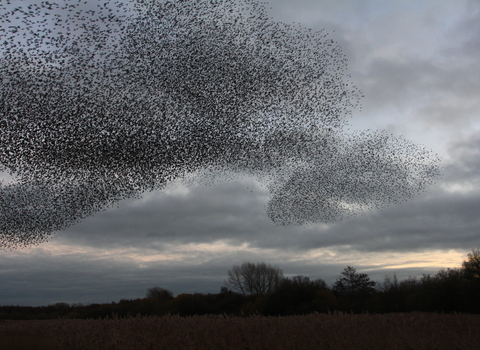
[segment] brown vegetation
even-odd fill
[[[65,319],[37,321],[0,321],[0,342],[2,349],[43,350],[83,350],[96,349],[100,350],[159,349],[212,349],[241,350],[256,349],[260,350],[273,349],[447,349],[478,349],[480,344],[480,315],[423,313],[375,314],[363,314],[357,315],[337,313],[333,314],[313,314],[300,316],[268,317],[257,315],[247,317],[215,316],[200,316],[182,317],[178,316],[117,318],[90,320]]]

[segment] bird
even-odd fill
[[[8,2],[0,5],[0,76],[2,81],[0,91],[0,170],[12,174],[14,182],[0,186],[0,248],[14,249],[43,243],[51,235],[127,198],[137,198],[144,192],[163,189],[172,180],[191,180],[191,175],[199,172],[218,179],[247,174],[258,178],[271,195],[265,214],[278,225],[339,221],[363,211],[408,199],[430,186],[440,175],[438,156],[420,146],[380,130],[348,131],[348,120],[360,106],[361,92],[346,74],[348,61],[338,45],[325,32],[274,21],[268,16],[265,6],[254,0],[245,0],[241,4],[227,0],[208,1],[204,0],[103,2],[93,11],[87,2],[60,0],[56,2],[39,2],[10,9]],[[28,25],[17,25],[21,19]]]

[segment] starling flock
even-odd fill
[[[358,106],[361,94],[346,74],[347,61],[339,46],[323,33],[298,26],[275,22],[268,16],[264,4],[253,0],[160,0],[100,1],[61,0],[57,1],[0,1],[0,171],[13,177],[13,182],[0,183],[0,248],[15,249],[42,243],[55,231],[59,231],[124,199],[139,196],[146,191],[161,190],[174,180],[189,179],[202,172],[220,179],[234,174],[254,176],[264,184],[271,197],[266,209],[269,217],[277,224],[302,224],[337,221],[362,211],[409,199],[429,186],[439,175],[439,159],[428,150],[381,131],[361,131],[352,134],[345,131],[347,120]]]

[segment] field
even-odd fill
[[[96,349],[100,350],[161,349],[223,349],[227,350],[306,349],[416,349],[480,349],[480,315],[415,313],[374,315],[368,314],[354,315],[338,313],[334,314],[316,314],[301,316],[273,317],[256,316],[242,317],[218,316],[203,316],[183,317],[175,316],[153,317],[113,318],[98,320],[80,320],[68,319],[37,321],[0,321],[0,348],[7,350],[83,350]]]

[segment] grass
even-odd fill
[[[96,349],[100,350],[179,349],[223,349],[227,350],[308,349],[392,349],[418,350],[425,349],[442,349],[455,350],[480,349],[480,315],[411,313],[375,315],[366,314],[354,315],[337,313],[332,315],[318,314],[299,316],[275,317],[254,316],[244,317],[216,316],[201,316],[185,317],[175,316],[153,317],[113,318],[98,320],[80,320],[70,319],[35,321],[8,321],[0,322],[0,350],[85,350]]]

